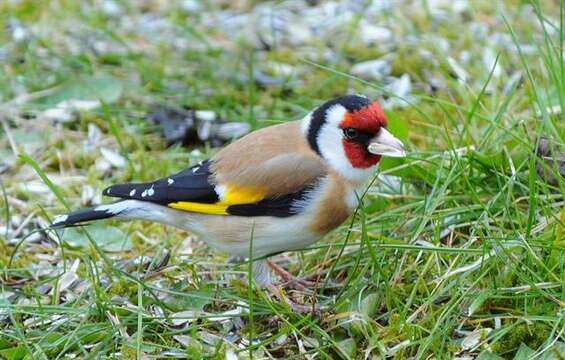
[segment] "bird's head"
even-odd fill
[[[405,151],[402,142],[393,136],[387,129],[387,121],[384,113],[379,104],[359,95],[348,95],[328,101],[306,116],[303,122],[303,130],[312,149],[317,153],[332,167],[343,176],[355,182],[363,181],[371,175],[374,167],[380,160],[381,156],[404,157]]]

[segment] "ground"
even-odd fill
[[[561,108],[565,103],[565,67],[563,63],[563,9],[559,1],[381,0],[255,2],[247,1],[54,0],[50,1],[8,0],[0,2],[0,206],[0,356],[8,359],[127,358],[251,358],[436,359],[565,358],[565,261],[562,165],[557,154],[563,143]],[[392,132],[406,143],[410,154],[407,159],[382,162],[355,216],[314,246],[273,258],[297,277],[314,274],[315,285],[301,291],[287,290],[288,298],[317,310],[301,314],[249,283],[249,263],[233,264],[191,234],[151,223],[105,221],[85,228],[54,232],[47,229],[51,219],[67,210],[109,201],[99,192],[111,183],[150,180],[182,169],[212,155],[232,134],[298,118],[328,99],[348,93],[362,93],[384,104]],[[151,118],[196,118],[199,128],[214,116],[232,123],[222,138],[216,119],[209,141],[199,142],[205,130],[192,131],[184,144],[169,144]],[[550,149],[539,159],[535,151],[541,138],[548,139]]]

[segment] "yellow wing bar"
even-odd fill
[[[209,204],[193,202],[186,202],[182,201],[168,204],[169,207],[185,211],[208,214],[223,215],[228,215],[227,208],[232,205],[247,204],[256,203],[264,199],[265,193],[263,190],[232,186],[226,186],[226,190],[223,195],[223,197],[220,201],[213,204]]]
[[[221,204],[223,203],[207,204],[191,202],[177,202],[168,204],[169,207],[185,211],[192,212],[208,214],[227,215],[227,209],[229,205]]]

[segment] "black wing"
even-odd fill
[[[215,190],[214,184],[211,183],[210,161],[207,160],[176,174],[153,182],[117,184],[107,188],[102,192],[106,196],[146,201],[168,206],[174,203],[185,202],[205,204],[220,204],[218,195]],[[300,213],[304,207],[300,205],[314,187],[314,183],[297,192],[276,197],[272,199],[264,199],[255,203],[230,205],[224,205],[224,215],[247,216],[245,217],[262,216],[287,217]],[[197,212],[207,213],[206,209]]]
[[[107,196],[128,199],[133,199],[157,203],[164,205],[174,202],[185,201],[204,203],[216,203],[219,199],[217,194],[211,181],[210,161],[206,160],[174,175],[152,182],[142,183],[133,183],[119,184],[108,187],[102,193]]]

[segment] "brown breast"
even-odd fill
[[[352,185],[338,175],[331,171],[328,176],[327,190],[324,191],[324,195],[319,204],[318,215],[311,224],[311,230],[323,235],[334,229],[340,225],[350,216],[354,209],[354,207],[348,204],[347,198],[349,197],[348,192],[352,190]]]

